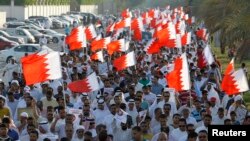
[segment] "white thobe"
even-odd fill
[[[93,114],[95,118],[96,124],[97,125],[101,123],[102,123],[103,119],[103,117],[104,117],[110,114],[110,111],[109,110],[105,110],[95,109],[97,110],[93,111]]]
[[[177,141],[181,139],[181,137],[186,136],[187,136],[187,132],[186,131],[182,131],[178,128],[176,129],[174,129],[170,134],[169,141]]]

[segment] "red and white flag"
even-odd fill
[[[203,28],[196,31],[196,36],[201,39],[204,40],[206,39],[207,31],[207,29]]]
[[[108,25],[106,29],[106,33],[113,32],[114,31],[115,23]]]
[[[80,49],[87,46],[86,36],[84,31],[85,29],[81,26],[75,28],[71,31],[70,35],[67,36],[65,40],[66,40],[66,44],[68,44],[70,48],[70,50],[75,50]]]
[[[111,42],[111,37],[107,37],[105,38],[94,40],[91,42],[91,51],[94,52],[97,50],[102,49],[107,49],[107,45]]]
[[[59,52],[49,52],[48,54],[46,50],[45,52],[41,52],[29,55],[21,58],[22,68],[23,68],[23,72],[26,83],[26,85],[29,85],[42,82],[49,80],[58,79],[62,77],[61,66],[60,57]]]
[[[204,48],[203,53],[203,54],[208,65],[210,65],[214,63],[214,59],[211,49],[209,45],[208,45]]]
[[[119,40],[113,41],[108,44],[107,47],[108,54],[111,55],[115,52],[123,52],[127,51],[129,46],[128,45],[126,41],[124,40],[126,39],[121,39]]]
[[[143,26],[142,18],[135,18],[131,23],[131,30],[135,31],[134,32],[134,39],[138,41],[142,40],[142,31],[144,31]]]
[[[187,32],[189,33],[185,33],[181,38],[181,42],[182,46],[188,45],[191,44],[191,32]]]
[[[189,25],[193,25],[191,24],[195,23],[195,17],[193,16],[187,20],[187,22]]]
[[[114,60],[113,64],[114,66],[117,70],[118,71],[124,70],[124,69],[128,67],[133,66],[136,64],[135,55],[133,51],[129,53],[118,58]]]
[[[159,31],[157,31],[156,36],[158,38],[159,42],[162,46],[167,46],[167,44],[168,40],[175,39],[176,39],[176,31],[174,26],[172,22],[167,23],[168,25],[168,27],[163,29]]]
[[[190,90],[191,86],[190,81],[190,77],[188,65],[186,54],[184,53],[179,57],[175,59],[174,63],[174,67],[173,71],[172,71],[165,76],[167,80],[168,84],[170,88],[175,88],[176,91]]]
[[[68,84],[68,88],[73,92],[83,93],[84,92],[86,93],[94,91],[99,90],[100,86],[99,88],[99,84],[97,78],[96,73],[92,73],[92,74],[88,76],[88,77],[83,80],[80,80],[72,82]]]
[[[93,24],[92,24],[87,27],[85,29],[86,38],[88,41],[93,39],[98,36],[97,35],[95,28]]]
[[[130,27],[131,25],[131,18],[128,18],[124,19],[120,21],[115,24],[114,29],[117,30],[121,28]]]
[[[222,90],[225,91],[226,94],[231,95],[238,94],[242,92],[245,92],[249,90],[249,87],[245,73],[243,69],[240,69],[230,75],[227,75],[226,78],[222,78],[225,79],[222,83]]]
[[[224,73],[224,76],[222,80],[221,87],[222,90],[226,92],[224,93],[231,94],[231,93],[236,91],[238,90],[234,88],[236,88],[234,83],[236,82],[233,79],[232,73],[233,74],[235,72],[234,67],[234,59],[232,59],[230,63],[228,65]]]
[[[201,54],[200,52],[198,55],[197,66],[202,69],[203,68],[209,65],[213,64],[214,60],[214,58],[210,48],[208,44],[203,50]]]
[[[156,39],[151,39],[151,41],[150,39],[144,49],[144,51],[148,54],[154,54],[159,52],[161,47]]]
[[[132,13],[130,12],[128,8],[126,9],[121,12],[121,16],[124,18],[131,18],[132,17]]]
[[[99,61],[104,62],[103,51],[99,51],[91,55],[91,60],[95,60]]]
[[[168,39],[165,44],[166,47],[169,48],[176,48],[174,47],[181,48],[182,47],[181,42],[181,38],[180,34],[176,34],[176,38],[174,39]]]

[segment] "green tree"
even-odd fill
[[[246,57],[249,56],[250,46],[249,48],[250,42],[250,6],[249,0],[204,0],[195,5],[198,7],[198,11],[194,11],[192,12],[204,20],[205,24],[209,30],[210,33],[212,34],[218,31],[222,32],[221,33],[220,35],[221,45],[221,53],[225,53],[225,47],[236,46],[237,50],[237,56],[239,60],[241,60]]]

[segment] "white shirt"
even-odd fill
[[[149,103],[151,105],[152,105],[156,98],[156,95],[150,92],[149,94],[144,94],[143,99]]]
[[[195,118],[190,116],[187,118],[186,119],[186,123],[189,124],[193,124],[195,127],[197,124],[197,122]]]
[[[213,122],[212,120],[213,125],[224,125],[224,120],[226,119],[225,115],[223,118],[219,118],[219,117],[217,114],[214,118],[213,116]]]
[[[186,131],[182,131],[178,128],[176,129],[174,129],[170,134],[169,141],[180,141],[178,140],[182,138],[180,137],[187,136],[187,132]]]
[[[93,111],[93,114],[95,118],[96,124],[97,125],[101,123],[102,123],[104,115],[109,115],[110,113],[110,111],[109,110],[105,110],[95,109],[97,110]]]
[[[108,134],[113,134],[113,130],[112,123],[115,116],[116,115],[110,114],[106,116],[105,115],[103,122],[104,125],[106,125]]]

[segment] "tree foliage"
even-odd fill
[[[199,17],[204,20],[205,24],[209,30],[209,32],[213,34],[214,33],[218,31],[220,31],[221,32],[220,37],[222,43],[223,43],[221,47],[222,49],[226,47],[232,46],[236,46],[238,50],[238,55],[239,59],[244,59],[241,57],[245,57],[247,55],[249,47],[250,34],[250,5],[249,0],[203,0],[197,4],[198,10],[192,12],[195,14]]]

